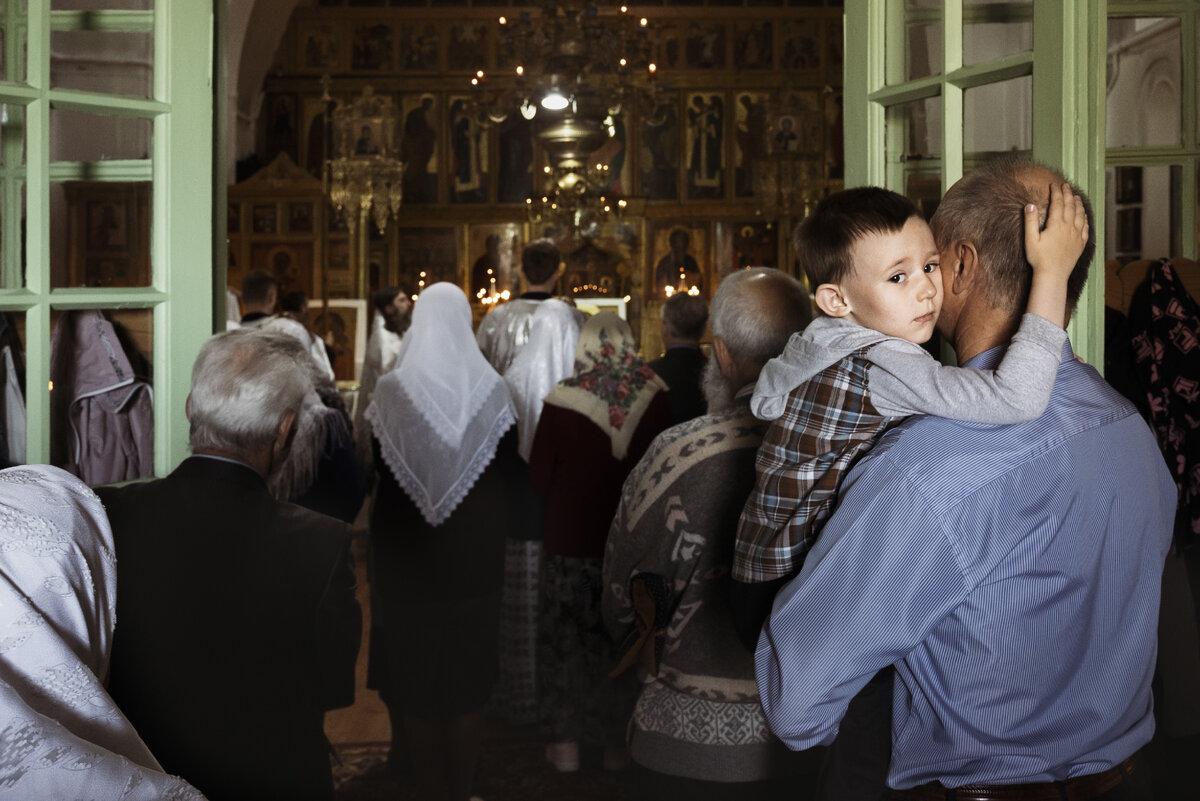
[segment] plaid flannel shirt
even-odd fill
[[[756,484],[744,507],[739,522],[731,577],[744,583],[760,583],[798,574],[806,554],[815,542],[825,521],[833,514],[842,480],[857,459],[872,447],[882,432],[903,418],[881,416],[870,402],[868,381],[869,361],[864,358],[866,347],[829,366],[792,391],[781,416],[771,424],[756,457]]]

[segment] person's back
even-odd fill
[[[802,285],[789,275],[762,268],[731,273],[716,291],[712,305],[713,348],[729,356],[721,362],[714,356],[705,372],[705,393],[710,413],[664,430],[628,477],[605,547],[602,610],[608,630],[623,652],[619,670],[638,664],[643,679],[630,726],[630,753],[636,768],[629,780],[631,798],[693,798],[718,799],[809,798],[808,790],[822,750],[790,754],[768,731],[755,684],[753,655],[738,644],[728,602],[729,576],[737,518],[754,482],[754,457],[767,426],[749,411],[749,397],[762,364],[782,350],[790,335],[811,321],[810,300]]]
[[[353,667],[362,630],[346,526],[326,516],[272,499],[267,482],[286,455],[302,400],[312,388],[307,356],[294,338],[252,329],[240,329],[211,337],[196,360],[188,409],[193,454],[166,478],[146,483],[98,489],[112,525],[120,568],[110,690],[166,769],[180,774],[213,798],[332,798],[332,784],[322,712],[353,703]]]
[[[528,340],[533,316],[541,300],[549,299],[549,293],[524,293],[529,297],[521,296],[489,311],[480,323],[477,335],[477,341],[481,350],[493,368],[503,375]]]
[[[1148,741],[1154,728],[1148,678],[1154,667],[1159,584],[1176,492],[1144,420],[1091,367],[1078,363],[1067,349],[1047,411],[1034,421],[1004,427],[964,423],[931,416],[912,419],[888,435],[851,471],[841,502],[806,561],[802,578],[781,590],[758,653],[759,680],[773,730],[794,748],[806,747],[833,735],[826,706],[818,719],[789,708],[789,698],[805,697],[804,706],[846,702],[841,690],[831,693],[830,675],[862,675],[858,687],[878,669],[895,662],[897,670],[890,786],[909,787],[941,777],[948,784],[1042,782],[1104,771]],[[848,641],[873,644],[866,658],[846,660]],[[993,349],[968,364],[994,367],[1001,352]],[[813,599],[844,598],[849,607],[814,606]],[[805,637],[782,638],[802,628]]]
[[[537,239],[526,246],[522,253],[522,272],[527,288],[523,294],[507,303],[493,308],[480,322],[476,335],[477,342],[484,356],[495,370],[503,375],[529,340],[533,316],[541,302],[551,297],[561,272],[561,255],[556,245],[549,239]],[[577,319],[582,326],[584,314],[575,309]]]
[[[1076,358],[1068,342],[1061,348],[1051,400],[1038,418],[1006,425],[915,417],[892,431],[848,474],[838,504],[797,577],[778,594],[756,651],[756,675],[771,728],[794,749],[842,739],[847,730],[891,729],[882,743],[845,749],[855,759],[878,747],[891,750],[887,778],[891,798],[1057,798],[1147,801],[1153,796],[1141,749],[1153,732],[1151,691],[1162,567],[1171,534],[1176,493],[1149,430],[1129,403]],[[1019,156],[992,160],[952,186],[931,222],[948,284],[937,327],[965,366],[988,370],[1011,358],[1025,303],[1032,307],[1038,282],[1031,245],[1040,208],[1052,219],[1063,176]],[[1078,306],[1095,246],[1090,236],[1067,279],[1063,313]],[[871,678],[894,664],[896,679],[890,705],[859,704]],[[1081,192],[1082,213],[1092,214]]]
[[[283,794],[291,798],[325,798],[329,782],[328,745],[322,732],[324,710],[351,702],[354,688],[340,698],[320,698],[322,664],[314,622],[344,545],[342,523],[292,505],[275,503],[252,470],[211,472],[211,465],[192,462],[161,481],[99,490],[117,535],[119,620],[114,641],[110,691],[166,768],[188,778],[212,798],[252,798]]]
[[[699,346],[708,320],[707,305],[701,296],[676,293],[663,303],[661,330],[665,351],[661,357],[647,363],[665,381],[669,389],[668,397],[673,425],[703,415],[706,410],[705,398],[701,389],[701,372],[707,359]]]

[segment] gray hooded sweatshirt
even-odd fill
[[[1025,314],[1001,363],[995,371],[943,366],[919,345],[838,318],[818,317],[802,333],[794,334],[782,354],[763,367],[750,407],[758,419],[773,420],[779,417],[791,392],[822,370],[861,349],[869,348],[863,357],[872,365],[869,372],[871,403],[880,414],[892,418],[924,413],[975,423],[1008,424],[1028,421],[1040,416],[1048,403],[1067,335],[1064,329],[1035,314]]]

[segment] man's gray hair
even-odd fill
[[[189,442],[193,450],[215,451],[235,455],[250,455],[275,442],[280,420],[289,412],[299,412],[304,396],[314,388],[310,363],[312,358],[296,338],[284,333],[259,329],[244,328],[213,335],[202,347],[193,367],[189,408],[190,431]]]
[[[713,336],[720,337],[733,360],[744,368],[758,370],[768,361],[781,353],[793,333],[803,330],[812,320],[811,298],[801,282],[781,271],[770,268],[752,268],[735,271],[723,279],[710,304],[710,323]]]
[[[1008,154],[990,161],[963,177],[941,201],[930,222],[938,250],[944,252],[957,241],[969,241],[975,246],[984,268],[981,272],[983,295],[993,307],[1013,312],[1023,309],[1027,302],[1032,282],[1032,269],[1027,261],[1024,246],[1024,207],[1031,203],[1040,204],[1041,228],[1045,227],[1047,186],[1033,186],[1021,178],[1029,172],[1044,168],[1059,182],[1066,180],[1060,171],[1017,154]],[[1074,310],[1082,294],[1095,250],[1095,221],[1089,198],[1077,187],[1072,185],[1074,192],[1082,199],[1089,226],[1088,241],[1068,280],[1067,289],[1068,306]]]

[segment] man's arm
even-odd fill
[[[882,668],[902,660],[966,596],[966,583],[934,502],[921,487],[898,471],[885,453],[868,455],[847,479],[839,508],[825,525],[798,578],[780,590],[756,652],[756,670],[760,696],[773,732],[794,751],[833,741],[850,700]]]
[[[353,703],[355,691],[355,666],[362,635],[362,618],[360,605],[356,597],[356,578],[348,535],[334,563],[317,609],[316,631],[318,698],[323,708],[328,710],[349,706]]]

